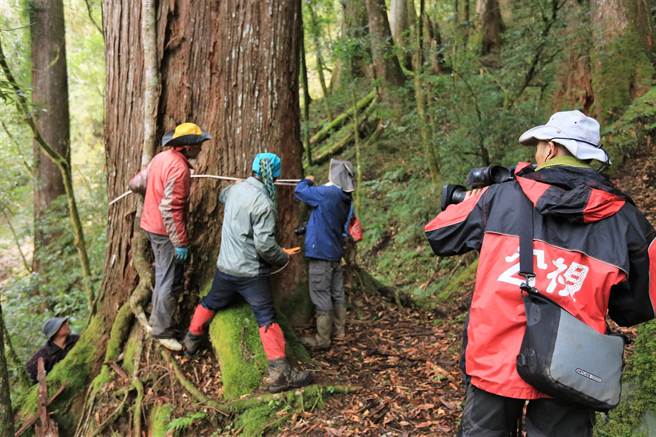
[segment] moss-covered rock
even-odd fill
[[[226,399],[233,399],[253,391],[258,387],[267,365],[267,361],[260,341],[257,324],[250,308],[247,304],[238,304],[218,312],[211,323],[209,331],[210,339],[219,362],[224,389],[224,395]]]
[[[598,417],[595,436],[604,437],[633,436],[651,436],[656,435],[656,320],[639,326],[634,352],[628,361],[623,380],[622,400],[618,408],[610,412],[608,419],[602,415]]]

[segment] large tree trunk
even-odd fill
[[[366,0],[367,11],[368,15],[373,62],[376,79],[379,80],[384,90],[390,86],[401,86],[404,82],[404,77],[398,59],[395,55],[391,33],[387,16],[385,0]]]
[[[296,0],[274,0],[267,2],[243,0],[230,1],[206,0],[192,3],[178,0],[159,3],[157,14],[157,58],[161,75],[161,91],[158,107],[157,138],[180,122],[193,121],[207,129],[215,138],[205,145],[194,167],[198,173],[247,177],[254,153],[267,149],[282,156],[283,178],[298,178],[302,175],[298,91],[298,71],[300,3]],[[57,401],[60,413],[57,418],[68,432],[83,408],[79,403],[92,376],[102,370],[108,377],[95,381],[94,389],[113,375],[103,363],[117,360],[134,319],[128,300],[138,281],[138,274],[132,262],[140,248],[131,247],[138,199],[133,195],[112,206],[109,211],[106,260],[99,308],[73,350],[48,374],[49,386],[58,387],[65,383],[66,389]],[[107,78],[105,128],[108,194],[111,199],[126,190],[128,180],[140,170],[143,138],[144,98],[143,52],[141,37],[141,3],[124,0],[104,0]],[[191,255],[186,274],[182,328],[186,328],[190,308],[198,301],[198,291],[207,285],[214,272],[219,246],[222,215],[217,196],[222,185],[212,180],[192,181],[188,220]],[[283,273],[273,278],[274,301],[291,322],[304,322],[307,317],[305,266],[302,257],[294,257]],[[298,245],[293,230],[300,218],[300,206],[293,199],[292,188],[280,187],[278,197],[279,241],[283,246]],[[27,414],[32,405],[28,401],[23,405],[22,414]],[[240,337],[225,339],[240,343]],[[72,405],[67,412],[63,405]]]
[[[651,20],[651,12],[646,2],[632,2],[621,0],[590,0],[591,11],[593,55],[591,63],[592,71],[592,85],[594,92],[594,103],[592,110],[602,123],[611,121],[617,118],[634,98],[641,96],[649,89],[654,72],[651,62],[653,47],[653,32]]]
[[[481,41],[480,52],[482,56],[486,56],[490,54],[496,53],[500,50],[502,42],[502,33],[504,29],[499,2],[498,0],[478,0],[477,5],[477,11],[479,23],[479,31],[481,34]]]
[[[400,59],[406,69],[412,69],[412,49],[413,42],[412,29],[415,25],[416,13],[414,5],[414,0],[392,0],[390,6],[390,13],[389,21],[391,33],[396,46],[403,50]]]
[[[30,29],[32,53],[32,99],[37,127],[45,141],[70,162],[70,131],[66,55],[63,0],[31,0],[28,4],[30,16]],[[65,192],[64,183],[60,170],[41,150],[36,140],[33,145],[34,167],[34,241],[33,272],[49,271],[49,266],[41,265],[47,254],[46,246],[60,235],[62,230],[59,224],[66,214],[64,196]],[[62,195],[60,203],[54,201]]]
[[[350,48],[342,53],[342,56],[337,58],[331,80],[330,86],[331,90],[337,90],[347,85],[352,84],[354,80],[367,76],[368,72],[366,60],[365,41],[369,33],[367,11],[363,0],[339,0],[342,7],[341,30],[341,38],[348,43],[344,45]]]

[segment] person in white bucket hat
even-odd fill
[[[600,124],[593,118],[588,116],[577,110],[563,111],[553,114],[545,125],[541,125],[528,130],[520,136],[519,143],[526,145],[537,145],[538,149],[535,154],[542,153],[546,159],[549,152],[553,154],[550,158],[555,157],[557,152],[556,145],[560,145],[575,158],[581,161],[595,160],[605,164],[610,164],[610,158],[600,143]],[[568,155],[561,150],[560,155]],[[549,143],[553,143],[550,147]]]

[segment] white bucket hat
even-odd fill
[[[519,143],[526,145],[535,145],[539,140],[548,141],[553,141],[563,146],[579,160],[594,160],[610,164],[610,158],[600,144],[600,124],[593,118],[589,117],[577,110],[558,112],[552,115],[546,124],[529,129],[520,136]]]

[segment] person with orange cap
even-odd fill
[[[183,123],[164,135],[161,144],[165,149],[154,157],[146,168],[131,180],[129,186],[132,191],[145,194],[144,205],[140,223],[140,227],[145,231],[151,244],[155,260],[155,285],[153,290],[152,307],[149,323],[151,335],[165,347],[174,351],[182,351],[182,346],[176,338],[177,332],[174,326],[174,314],[177,308],[177,294],[183,287],[184,264],[189,258],[189,242],[186,230],[186,218],[191,176],[189,159],[194,159],[199,155],[203,143],[212,137],[195,123]]]

